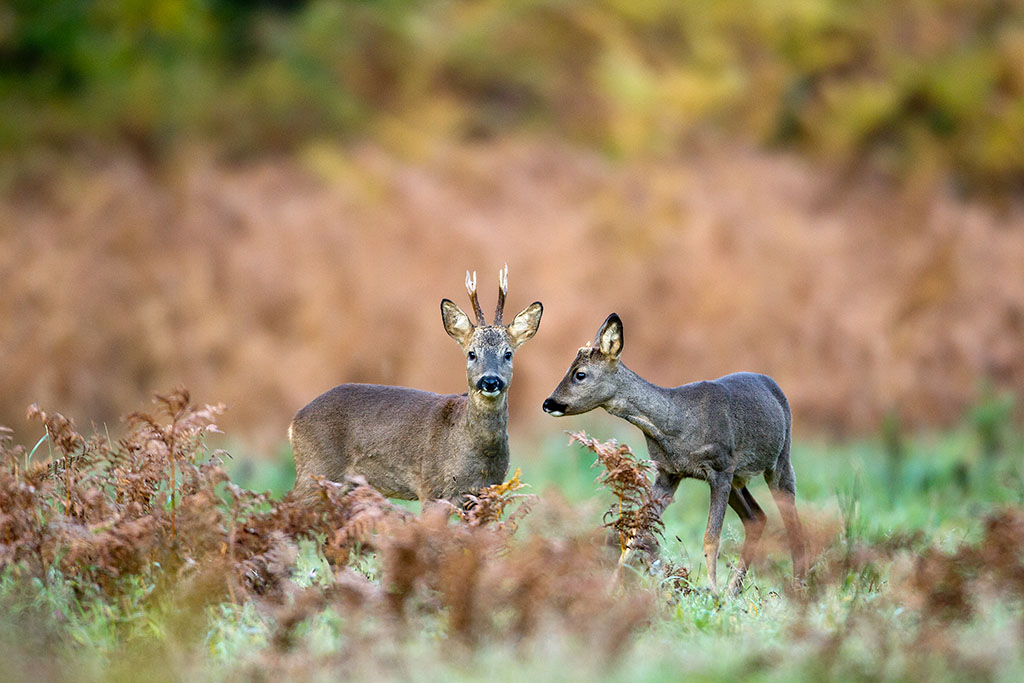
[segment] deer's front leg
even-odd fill
[[[676,474],[668,472],[659,467],[651,493],[655,508],[659,517],[667,506],[671,502],[682,477]],[[654,533],[648,532],[632,544],[634,548],[641,551],[646,555],[648,563],[651,564],[655,561],[659,545]]]
[[[728,504],[733,478],[732,472],[713,472],[709,479],[710,493],[710,507],[708,524],[704,539],[704,553],[712,592],[716,595],[718,594],[716,572],[720,538],[725,512]]]

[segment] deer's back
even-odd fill
[[[708,444],[721,444],[731,453],[738,477],[747,478],[774,468],[787,440],[791,424],[790,408],[784,394],[774,380],[763,374],[742,372],[728,375],[713,380],[685,385],[676,389],[683,398],[684,421],[690,425],[686,448],[696,450]]]
[[[424,476],[435,464],[434,460],[451,453],[458,445],[451,443],[455,423],[465,409],[466,396],[442,395],[403,387],[362,384],[342,384],[320,395],[296,414],[290,431],[299,479],[321,476],[338,482],[348,475],[361,475],[371,485],[390,497],[416,499],[423,494]]]

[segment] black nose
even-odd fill
[[[500,392],[504,387],[504,382],[499,377],[493,376],[484,376],[478,381],[477,388],[486,393],[493,393]]]
[[[544,402],[542,406],[543,410],[548,413],[555,413],[564,414],[567,408],[567,405],[556,401],[548,397]]]

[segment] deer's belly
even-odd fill
[[[387,497],[405,500],[414,500],[418,498],[413,473],[401,464],[397,463],[381,454],[370,452],[365,452],[359,454],[351,460],[346,472],[347,476],[360,476],[366,479],[367,483]]]

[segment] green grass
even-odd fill
[[[1024,449],[1020,436],[1012,437],[1009,452],[998,458],[985,457],[983,440],[967,427],[952,432],[923,434],[909,438],[900,457],[893,457],[880,437],[838,442],[819,439],[797,440],[792,449],[800,510],[812,522],[851,526],[844,531],[854,539],[880,543],[897,534],[922,533],[922,543],[937,542],[948,548],[963,541],[977,540],[985,514],[1003,505],[1024,505],[1024,476],[1019,461]],[[592,454],[578,446],[570,446],[564,431],[536,440],[513,439],[513,468],[518,467],[532,494],[563,496],[569,503],[593,506],[595,524],[614,499],[608,492],[598,490]],[[690,566],[699,567],[709,502],[708,485],[698,480],[683,480],[664,516],[666,527],[664,545],[671,557],[684,557]],[[234,482],[254,490],[268,490],[279,497],[292,488],[295,474],[289,447],[284,443],[271,461],[252,461],[237,456],[226,464]],[[640,457],[648,457],[642,435],[628,427],[610,428],[600,422],[580,421],[595,437],[628,443]],[[765,481],[756,479],[747,486],[768,514],[771,526],[782,527]],[[731,511],[726,518],[723,555],[735,555],[742,540],[742,527]]]
[[[897,534],[922,533],[922,543],[937,542],[948,548],[961,542],[978,540],[985,514],[1005,505],[1024,505],[1024,487],[1019,460],[1022,450],[1019,438],[1002,458],[986,458],[976,434],[966,428],[943,434],[923,434],[910,439],[898,461],[888,452],[880,437],[838,443],[822,440],[796,441],[791,454],[797,479],[797,500],[806,523],[851,525],[846,531],[851,540],[879,543]],[[537,494],[555,488],[571,502],[599,501],[597,507],[601,512],[611,504],[611,495],[595,489],[591,454],[578,446],[567,446],[565,435],[555,435],[535,445],[536,456],[512,463],[523,468],[523,481],[531,484]],[[665,547],[673,558],[682,556],[692,568],[699,567],[709,504],[709,486],[698,480],[683,480],[665,514]],[[747,486],[770,517],[770,527],[781,528],[781,522],[765,481],[756,479]],[[590,430],[599,438],[614,438],[631,445],[636,453],[647,458],[643,436],[627,427],[620,430]],[[738,519],[729,511],[723,533],[723,554],[735,556],[742,541],[742,527]]]
[[[910,550],[821,586],[821,592],[805,604],[790,592],[791,563],[779,547],[749,573],[746,591],[735,599],[719,600],[707,592],[700,547],[707,516],[708,488],[703,482],[684,480],[665,516],[664,556],[689,568],[693,591],[675,591],[660,577],[636,571],[630,580],[658,595],[656,615],[612,661],[557,630],[543,631],[527,647],[498,641],[468,653],[454,648],[445,635],[444,614],[424,614],[415,628],[399,635],[382,616],[355,625],[334,608],[319,612],[296,628],[299,645],[292,654],[273,653],[295,677],[319,679],[342,670],[347,678],[411,678],[417,680],[677,680],[682,677],[707,681],[745,679],[772,681],[840,679],[1012,680],[1024,672],[1021,645],[1013,633],[1021,624],[1019,600],[1011,596],[980,604],[972,618],[949,627],[956,655],[926,660],[913,653],[923,625],[921,613],[904,607],[900,581],[918,552],[934,546],[948,551],[981,538],[985,514],[1024,502],[1020,435],[1012,436],[999,456],[989,456],[976,432],[967,429],[904,438],[898,450],[877,438],[838,443],[820,440],[799,440],[793,450],[801,514],[809,528],[817,530],[827,553],[840,553],[908,537]],[[208,605],[199,620],[182,624],[175,605],[157,595],[148,576],[137,577],[134,589],[114,604],[96,595],[79,595],[56,572],[28,584],[9,571],[0,580],[0,653],[46,658],[60,678],[130,680],[144,672],[158,680],[213,680],[247,678],[263,666],[274,627],[272,618],[256,603]],[[513,438],[513,464],[542,501],[562,497],[594,528],[612,499],[595,488],[591,454],[557,433],[536,441]],[[286,446],[270,461],[248,461],[237,448],[227,467],[238,484],[283,494],[295,478]],[[331,570],[312,544],[304,544],[294,579],[299,586],[331,581]],[[725,577],[743,539],[739,520],[728,514],[719,575]],[[596,437],[620,439],[645,452],[638,433],[585,422]],[[757,481],[750,488],[770,516],[768,537],[781,526],[766,485]],[[18,665],[3,678],[19,681],[34,677],[32,667]],[[377,561],[371,556],[357,560],[356,569],[373,579]],[[537,533],[528,516],[519,535]]]

